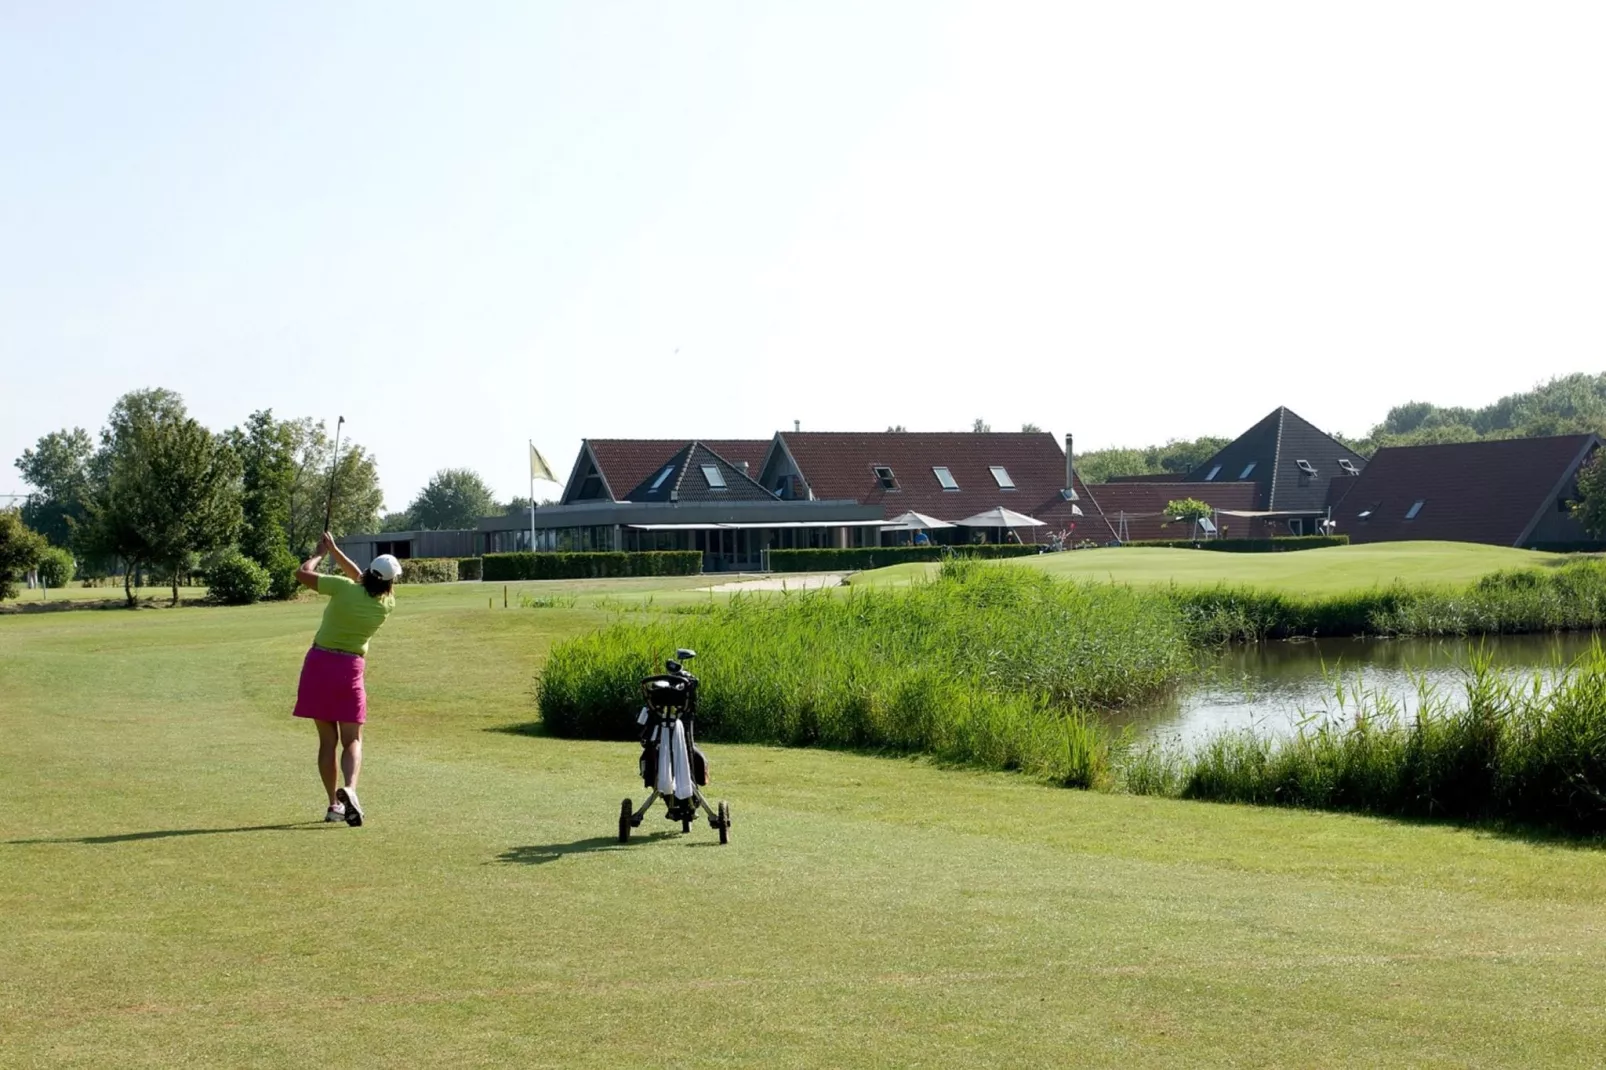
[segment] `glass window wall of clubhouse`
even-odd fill
[[[878,545],[884,521],[881,507],[848,502],[775,502],[766,503],[684,504],[667,507],[653,504],[615,503],[537,508],[533,530],[530,513],[483,518],[475,530],[357,534],[339,539],[342,549],[362,568],[379,553],[390,552],[400,558],[467,556],[505,552],[696,551],[704,555],[704,571],[756,570],[764,567],[763,554],[772,549],[840,548]]]

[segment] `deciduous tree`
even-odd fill
[[[33,448],[25,450],[16,463],[24,478],[35,490],[23,505],[22,520],[33,530],[43,535],[54,546],[71,547],[74,527],[82,524],[86,515],[85,505],[90,493],[90,468],[95,449],[92,437],[82,427],[50,433],[40,438]]]
[[[16,597],[17,583],[29,570],[33,569],[49,546],[46,540],[25,525],[19,512],[13,509],[0,509],[0,599]]]
[[[1578,497],[1571,508],[1587,532],[1594,538],[1606,539],[1606,450],[1597,450],[1592,458],[1581,467],[1577,479]]]
[[[489,488],[477,474],[467,469],[443,469],[436,473],[406,510],[421,530],[448,530],[474,527],[480,518],[492,514],[496,508],[495,499]]]

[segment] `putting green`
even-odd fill
[[[1552,567],[1570,560],[1570,556],[1465,543],[1419,542],[1335,547],[1294,552],[1248,554],[1168,548],[1103,548],[1004,560],[1002,566],[1038,568],[1064,578],[1137,584],[1246,585],[1316,595],[1401,583],[1414,584],[1465,583],[1492,572],[1523,567]],[[912,564],[859,573],[852,578],[852,585],[893,586],[914,582],[936,570],[935,564]]]

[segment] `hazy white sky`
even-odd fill
[[[117,395],[145,385],[175,388],[209,427],[231,427],[254,409],[347,420],[347,433],[377,453],[389,508],[401,508],[438,467],[474,467],[504,496],[525,492],[527,437],[565,474],[582,436],[765,437],[777,429],[962,429],[980,415],[1002,430],[1031,420],[1088,448],[1239,431],[1281,403],[1328,429],[1358,434],[1406,399],[1477,405],[1563,373],[1606,369],[1606,5],[1445,4],[701,3],[52,3],[0,0],[0,492],[23,489],[9,462],[47,430],[99,426]]]

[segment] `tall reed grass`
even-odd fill
[[[1170,685],[1192,668],[1191,646],[1168,602],[1124,587],[1064,583],[1030,570],[1000,569],[960,560],[947,563],[934,581],[901,593],[875,590],[740,595],[665,619],[623,622],[554,647],[538,685],[542,721],[557,735],[626,739],[633,731],[638,679],[655,671],[677,645],[700,651],[695,667],[703,681],[699,733],[707,739],[866,748],[933,755],[945,761],[1023,772],[1069,786],[1094,786],[1110,779],[1111,733],[1080,712],[1127,703]]]
[[[1187,752],[1159,743],[1129,755],[1120,776],[1127,791],[1224,801],[1462,820],[1502,820],[1552,827],[1587,836],[1606,833],[1606,654],[1597,640],[1590,652],[1552,678],[1496,670],[1487,654],[1473,657],[1460,700],[1424,685],[1410,715],[1388,694],[1336,683],[1333,704],[1325,715],[1285,737],[1244,730],[1217,735]]]

